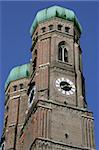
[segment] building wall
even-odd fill
[[[58,147],[64,147],[64,145],[70,145],[72,147],[78,147],[78,149],[88,149],[89,147],[89,150],[94,149],[95,149],[93,130],[94,130],[93,123],[93,119],[92,114],[91,112],[87,112],[83,110],[78,109],[74,107],[74,108],[69,106],[61,105],[58,103],[51,102],[42,100],[43,101],[38,101],[37,106],[37,108],[34,113],[32,111],[32,113],[28,118],[27,122],[24,127],[22,131],[22,133],[19,140],[20,142],[20,149],[30,149],[30,147],[34,147],[37,145],[33,144],[36,140],[41,138],[43,141],[43,139],[47,140],[51,140],[53,142],[51,142],[50,146],[53,147],[51,143],[56,142],[57,148],[58,150]],[[62,146],[57,146],[61,143]],[[41,146],[42,148],[43,150],[43,146]],[[47,145],[45,144],[44,143],[45,146],[44,147]],[[65,146],[66,149],[67,146]],[[51,148],[47,149],[49,150]]]

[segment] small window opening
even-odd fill
[[[6,110],[7,113],[9,109],[9,108],[7,105]]]
[[[5,129],[7,127],[8,117],[8,115],[5,119]]]
[[[9,88],[8,93],[10,93],[10,89]]]
[[[79,43],[79,38],[76,33],[74,33],[75,35],[75,41],[78,45]]]
[[[65,134],[65,138],[68,138],[68,134],[66,132]]]
[[[62,29],[62,25],[58,25],[58,30],[61,30]]]
[[[79,38],[77,37],[75,41],[78,45],[79,43]]]
[[[64,101],[64,104],[67,105],[67,103],[68,102]]]
[[[15,92],[17,89],[17,85],[14,85],[13,87]]]
[[[53,30],[53,25],[49,25],[49,30]]]
[[[65,27],[65,32],[69,33],[69,29],[71,29],[69,27]]]
[[[23,83],[20,84],[20,89],[23,89]]]
[[[34,36],[33,41],[35,41],[35,37]]]
[[[46,27],[43,27],[42,30],[43,34],[46,30]]]
[[[36,37],[38,34],[38,32],[36,32]]]

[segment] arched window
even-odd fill
[[[68,52],[66,47],[65,42],[61,42],[60,44],[59,42],[58,51],[58,59],[64,62],[68,62]]]

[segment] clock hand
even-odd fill
[[[60,87],[63,88],[67,87],[71,88],[71,86],[70,85],[66,86],[68,85],[64,85]]]
[[[63,88],[67,86],[68,85],[62,85],[64,86],[60,86]]]

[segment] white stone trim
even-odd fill
[[[10,99],[10,100],[13,99],[21,98],[23,96],[27,95],[25,92],[24,94],[20,94],[15,96],[11,96]]]
[[[20,95],[18,95],[10,97],[10,101],[12,99],[20,98]]]
[[[76,42],[75,45],[75,47],[78,47],[79,46]]]
[[[49,62],[44,64],[39,65],[39,68],[46,67],[50,64]]]
[[[86,115],[82,115],[82,117],[83,117],[94,120],[94,117]]]

